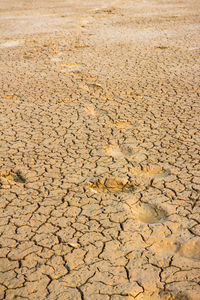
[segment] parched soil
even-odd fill
[[[199,102],[200,94],[200,0],[75,0],[36,0],[32,1],[18,0],[0,0],[0,70],[1,78],[0,101],[0,265],[0,299],[13,300],[161,300],[200,300],[200,146],[200,106]]]

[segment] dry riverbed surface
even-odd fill
[[[199,66],[200,48],[200,0],[84,0],[58,0],[13,1],[0,0],[0,59],[1,78],[0,101],[0,153],[0,299],[57,300],[196,300],[200,299],[200,201],[199,144],[200,140],[199,121],[200,70]]]

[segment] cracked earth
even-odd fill
[[[100,0],[72,1],[68,0],[50,1],[0,0],[0,65],[1,71],[0,108],[1,112],[0,145],[1,158],[0,172],[0,299],[61,300],[149,300],[200,300],[200,201],[199,144],[200,140],[199,123],[199,91],[200,19],[199,15],[200,1],[196,0],[116,0],[106,1]]]

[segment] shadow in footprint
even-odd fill
[[[18,183],[25,183],[25,178],[24,178],[19,170],[16,171],[12,169],[8,170],[4,170],[0,171],[0,178],[3,178],[9,181],[12,181]]]

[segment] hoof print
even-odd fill
[[[163,178],[171,175],[171,174],[170,170],[163,170],[162,168],[158,167],[144,167],[143,169],[139,168],[135,168],[131,170],[131,174],[137,176],[149,178],[153,179],[154,178]]]
[[[25,183],[25,178],[22,176],[20,171],[18,170],[16,171],[12,169],[8,170],[4,170],[0,171],[0,178],[1,184],[12,182],[19,183]]]
[[[134,214],[136,219],[144,223],[150,224],[162,222],[165,218],[166,220],[167,215],[166,211],[161,208],[160,208],[155,205],[151,205],[143,203],[138,205],[134,208],[132,208],[132,210]]]
[[[121,151],[120,147],[116,145],[117,146],[112,146],[112,145],[110,146],[106,148],[105,147],[105,151],[108,155],[113,157],[116,158],[124,157],[123,153]]]
[[[189,299],[186,295],[181,292],[180,291],[176,293],[169,291],[165,290],[167,291],[161,291],[158,293],[159,297],[158,299],[163,300],[189,300]]]
[[[105,178],[98,180],[93,183],[89,183],[88,186],[90,188],[98,192],[109,192],[113,193],[118,192],[130,192],[134,190],[136,186],[135,182],[129,180],[124,178],[116,177],[112,177],[108,178]]]
[[[180,249],[179,254],[184,257],[195,260],[200,260],[200,238],[199,237],[189,240],[182,244],[181,248]]]

